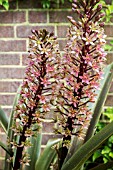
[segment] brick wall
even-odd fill
[[[35,0],[22,0],[10,2],[10,10],[6,11],[1,8],[0,13],[0,104],[9,117],[12,106],[14,97],[16,93],[18,87],[21,82],[24,75],[25,67],[26,66],[28,53],[27,54],[28,46],[28,35],[30,35],[31,29],[36,29],[45,28],[49,31],[53,31],[58,37],[59,42],[60,46],[60,50],[63,51],[63,47],[65,46],[65,40],[66,30],[69,25],[68,21],[66,16],[71,14],[71,8],[70,10],[71,4],[66,1],[65,5],[61,5],[60,8],[56,8],[55,4],[52,5],[53,9],[45,10],[40,8],[40,3]],[[43,139],[43,145],[46,143],[49,137],[53,136],[53,133],[51,133],[51,123],[49,123],[49,117],[48,120],[44,125],[44,130],[45,128]],[[113,24],[111,23],[105,25],[105,31],[108,37],[107,38],[108,41],[112,40],[113,36]],[[112,106],[113,96],[113,85],[112,85],[106,101],[105,106]],[[4,151],[0,148],[0,167],[2,170],[3,156],[5,155]],[[109,52],[107,58],[107,63],[113,62],[113,52]],[[4,134],[1,129],[0,138],[2,141],[6,141],[6,138]]]

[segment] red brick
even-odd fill
[[[22,1],[18,1],[18,5],[20,9],[25,9],[29,8],[27,9],[31,8],[29,9],[34,8],[32,9],[37,8],[35,9],[39,8],[42,8],[41,1],[33,0],[20,0]]]
[[[29,53],[25,53],[27,54],[22,54],[22,65],[27,65],[29,61],[29,57],[28,59]]]
[[[4,41],[6,40],[0,40],[0,52],[5,52],[14,51],[18,51],[23,52],[21,51],[26,51],[26,41],[24,40],[10,40]]]
[[[47,12],[45,11],[29,11],[29,19],[28,19],[30,23],[46,23],[47,21]]]
[[[107,64],[111,64],[109,63],[113,62],[113,53],[108,53],[106,59],[107,57],[107,62],[106,60]]]
[[[2,78],[5,79],[12,79],[19,78],[20,79],[24,77],[24,75],[25,69],[23,68],[0,68],[0,74],[1,72],[0,77],[1,80]]]
[[[113,83],[112,81],[110,88],[109,93],[113,93]]]
[[[0,65],[19,65],[20,63],[20,58],[19,54],[0,54]]]
[[[109,37],[113,37],[113,33],[112,29],[113,31],[113,26],[111,25],[106,25],[104,26],[105,32],[105,34]]]
[[[54,32],[54,27],[52,26],[28,26],[30,27],[26,26],[18,26],[17,29],[17,37],[24,38],[25,38],[32,34],[31,31],[33,29],[37,29],[37,30],[41,29],[45,29],[50,32]]]
[[[16,81],[14,82],[6,82],[8,81],[4,82],[5,81],[1,82],[0,83],[0,92],[16,92],[20,84],[21,83]]]
[[[5,152],[0,146],[0,157],[5,157]],[[4,142],[3,140],[2,142]]]
[[[62,8],[60,9],[65,8],[65,9],[68,8],[70,9],[72,6],[70,1],[69,3],[69,0],[65,0],[65,1],[66,2],[62,3],[59,4],[59,8]]]
[[[46,122],[44,122],[43,125],[43,133],[53,133],[54,129],[53,131],[54,123]]]
[[[14,37],[14,28],[10,26],[0,26],[0,38],[3,38],[1,37],[5,38],[9,37],[7,38],[11,37]]]
[[[0,170],[3,170],[4,164],[4,160],[2,159],[0,159]]]
[[[59,47],[61,51],[63,51],[65,47],[66,43],[66,40],[59,40]]]
[[[12,11],[9,11],[5,12],[7,11],[4,11],[0,12],[0,23],[21,23],[26,22],[26,16],[25,18],[26,14],[26,13],[22,11],[14,11],[16,12]]]
[[[68,26],[57,26],[57,34],[59,38],[66,38],[67,30]]]
[[[109,95],[108,94],[105,104],[105,106],[112,106],[113,108],[113,96]]]
[[[72,12],[68,11],[50,11],[49,13],[50,19],[50,23],[68,23],[69,21],[68,22],[67,16],[74,16],[74,19],[76,19],[76,17],[75,13],[73,14]]]
[[[6,105],[13,105],[13,103],[15,95],[0,95],[0,105],[3,105],[1,106]]]

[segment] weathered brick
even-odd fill
[[[0,26],[0,38],[5,38],[14,37],[14,28],[11,26]]]
[[[58,40],[59,44],[59,47],[61,51],[63,51],[66,44],[66,40]]]
[[[0,77],[0,79],[12,79],[19,78],[20,79],[24,77],[24,75],[25,69],[23,68],[0,68],[0,74],[1,72]]]
[[[113,93],[113,83],[112,81],[110,88],[109,93]]]
[[[0,159],[0,170],[3,170],[4,164],[4,160],[2,159]]]
[[[59,8],[63,9],[61,8],[66,8],[64,9],[68,8],[66,9],[70,8],[69,9],[72,7],[71,2],[68,1],[70,0],[65,0],[64,4],[63,2],[62,4],[60,1]]]
[[[66,38],[67,30],[68,26],[57,26],[57,34],[59,38]]]
[[[20,58],[19,54],[0,54],[0,65],[19,65],[20,63]]]
[[[108,94],[105,104],[105,106],[113,106],[113,96],[109,95]]]
[[[39,8],[43,8],[42,7],[41,1],[33,0],[20,0],[22,1],[18,1],[18,5],[20,9],[26,9],[31,8],[29,9],[34,8],[32,9],[37,8],[35,9]]]
[[[49,11],[50,23],[68,23],[69,22],[67,18],[67,16],[73,16],[74,18],[75,19],[76,19],[76,15],[74,12],[74,14],[70,11]]]
[[[29,57],[29,53],[25,53],[27,54],[22,54],[22,65],[27,65],[29,60],[28,55]]]
[[[113,31],[113,26],[111,25],[106,25],[104,26],[105,34],[109,37],[113,37],[113,32],[112,29]]]
[[[112,62],[113,62],[113,53],[108,53],[106,59],[107,57],[107,59],[106,63],[109,64]]]
[[[9,11],[5,12],[7,11],[3,11],[1,12],[0,10],[0,23],[21,23],[26,22],[26,16],[25,18],[26,14],[25,16],[26,13],[22,11]]]
[[[44,133],[53,133],[53,130],[54,124],[50,122],[44,122],[43,125],[43,130],[42,128],[43,132]]]
[[[3,105],[1,106],[6,105],[13,105],[13,103],[15,95],[1,95],[0,93],[0,105]]]
[[[3,40],[0,40],[0,52],[3,52],[16,51],[14,52],[18,51],[23,52],[21,51],[26,51],[26,41],[24,40],[5,40],[7,41]]]
[[[5,157],[5,150],[4,152],[3,148],[0,147],[0,157]],[[4,142],[3,140],[2,142]]]
[[[30,23],[46,23],[47,21],[47,12],[45,11],[29,11],[29,15],[28,13],[29,18],[28,19]]]
[[[50,31],[54,32],[54,27],[52,26],[28,26],[30,27],[26,26],[18,26],[17,29],[17,37],[24,38],[25,38],[32,34],[31,31],[31,30],[35,29],[39,30],[40,29],[45,29],[50,32]]]
[[[16,92],[20,84],[21,83],[16,81],[12,82],[9,82],[5,81],[7,82],[3,81],[3,83],[1,80],[0,85],[0,92]]]

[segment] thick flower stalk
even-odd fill
[[[75,21],[72,17],[68,17],[68,18],[72,24],[68,31],[68,41],[65,50],[64,61],[63,65],[64,65],[63,69],[62,74],[64,74],[64,81],[60,83],[61,88],[59,94],[61,96],[61,100],[57,100],[57,109],[60,113],[60,117],[58,121],[58,129],[56,129],[56,133],[60,133],[64,136],[63,138],[64,142],[64,146],[68,144],[72,136],[74,135],[80,138],[80,139],[84,139],[84,136],[89,124],[92,117],[92,113],[89,107],[89,103],[95,102],[95,90],[99,88],[99,82],[102,78],[103,72],[102,73],[103,65],[105,58],[106,54],[103,48],[105,41],[105,36],[103,27],[103,23],[99,23],[104,14],[100,12],[102,8],[102,4],[98,4],[99,0],[74,0],[72,6],[73,11],[78,14],[78,21]],[[65,158],[66,153],[64,153]]]
[[[49,112],[51,107],[50,102],[55,94],[55,89],[54,87],[58,80],[59,74],[59,59],[58,44],[56,40],[56,36],[55,38],[52,32],[49,34],[46,30],[38,31],[34,30],[36,31],[32,31],[34,35],[30,37],[30,47],[29,58],[30,60],[26,70],[25,77],[22,84],[20,93],[20,97],[17,105],[16,106],[14,119],[14,123],[12,128],[14,132],[16,140],[18,136],[18,140],[11,142],[13,148],[16,148],[16,154],[14,162],[14,166],[13,169],[15,170],[19,169],[21,164],[29,164],[29,160],[26,154],[25,149],[27,147],[31,145],[29,139],[31,136],[35,136],[39,130],[41,125],[42,119],[43,119],[45,114]],[[57,80],[56,82],[56,78],[57,76]]]

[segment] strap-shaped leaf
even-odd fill
[[[85,142],[92,136],[94,132],[95,126],[97,123],[100,117],[102,109],[106,99],[109,89],[109,87],[110,87],[113,75],[113,63],[112,63],[106,67],[104,73],[105,71],[104,78],[101,82],[101,88],[100,86],[101,90],[97,92],[99,93],[98,94],[97,98],[98,97],[96,102],[93,106],[92,104],[93,117],[91,121],[86,135]]]
[[[52,148],[53,146],[61,141],[61,139],[52,139],[50,140],[49,140],[42,154],[39,159],[38,159],[36,163],[35,170],[48,170],[48,168],[49,168],[54,157],[56,153],[55,149]]]
[[[99,132],[94,136],[91,138],[76,151],[78,152],[75,152],[71,158],[64,164],[61,170],[78,170],[83,164],[92,154],[101,144],[105,142],[105,140],[113,134],[113,122],[112,122],[107,125]]]
[[[13,141],[14,136],[14,132],[13,132],[11,127],[12,127],[13,124],[14,110],[20,96],[19,91],[20,93],[21,85],[18,89],[17,94],[15,97],[13,105],[13,108],[10,116],[10,120],[8,126],[8,131],[7,129],[8,133],[8,138],[11,140],[9,141]],[[8,169],[6,170],[12,170],[12,165],[10,164],[11,163],[6,160],[9,159],[9,155],[6,153],[5,159],[4,163],[5,161],[4,166],[5,164],[4,169],[4,170]],[[11,150],[11,146],[9,145],[8,149]]]
[[[8,118],[6,114],[0,106],[0,123],[6,133],[7,133],[8,123],[9,123]]]
[[[31,147],[28,149],[28,153],[30,157],[30,165],[25,167],[25,169],[23,170],[35,170],[35,166],[36,162],[40,155],[41,149],[42,134],[40,132],[40,135],[39,133],[37,137],[32,137],[31,139],[32,147]]]
[[[11,156],[12,155],[11,151],[9,151],[7,147],[4,143],[0,141],[0,146]]]
[[[109,161],[111,162],[104,163],[99,165],[95,167],[90,169],[91,170],[107,170],[109,168],[113,168],[113,161]]]

